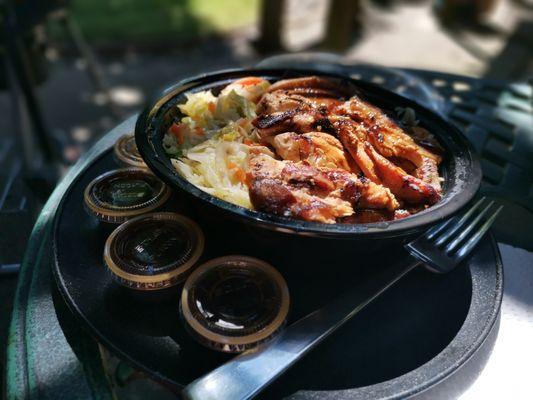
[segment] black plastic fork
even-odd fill
[[[404,246],[410,254],[424,263],[424,266],[434,272],[445,273],[454,269],[468,255],[481,239],[488,230],[504,206],[500,206],[488,214],[494,203],[492,200],[479,211],[482,206],[487,202],[485,196],[479,200],[463,215],[454,217],[441,224],[430,229],[424,234]],[[486,218],[483,223],[481,219]]]

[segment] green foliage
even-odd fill
[[[111,0],[73,0],[72,7],[74,18],[78,21],[85,36],[90,40],[114,41],[123,40],[134,40],[147,41],[164,39],[169,40],[187,40],[214,33],[223,32],[255,22],[258,6],[258,0]]]

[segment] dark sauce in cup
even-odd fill
[[[190,332],[200,343],[219,351],[238,353],[256,347],[260,344],[273,339],[283,327],[288,313],[289,305],[289,296],[287,287],[283,278],[272,266],[255,258],[240,256],[228,256],[212,260],[199,267],[186,281],[182,295],[180,310]]]
[[[135,141],[135,137],[130,134],[126,134],[118,139],[114,146],[114,154],[117,162],[127,167],[147,168],[147,167],[139,152]]]
[[[98,218],[103,221],[113,223],[120,223],[132,217],[152,211],[166,202],[170,195],[170,189],[149,171],[145,169],[135,168],[125,168],[107,172],[94,179],[87,187],[84,194],[85,205]]]
[[[115,281],[126,287],[142,291],[160,290],[174,286],[183,281],[188,275],[202,254],[204,246],[204,236],[197,224],[188,218],[176,213],[153,213],[134,218],[119,226],[107,239],[104,252],[104,260]]]

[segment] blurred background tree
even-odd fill
[[[77,20],[85,36],[91,42],[126,41],[185,41],[208,35],[211,35],[255,23],[259,0],[204,0],[200,1],[188,0],[73,0],[71,5],[73,17]]]

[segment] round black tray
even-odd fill
[[[466,264],[447,275],[435,275],[422,269],[413,271],[302,360],[262,394],[262,398],[280,398],[286,396],[298,398],[395,398],[429,391],[437,385],[458,391],[464,388],[491,348],[491,338],[495,337],[502,293],[502,269],[498,250],[492,238],[487,237]],[[67,305],[96,339],[121,358],[158,379],[179,387],[209,371],[231,357],[202,347],[187,334],[178,316],[178,288],[175,296],[162,302],[154,302],[132,296],[130,292],[114,283],[104,267],[102,254],[105,240],[116,226],[100,222],[83,208],[83,191],[87,184],[99,174],[118,167],[109,150],[85,170],[70,187],[59,206],[53,234],[55,279]],[[392,249],[381,255],[363,256],[344,243],[262,233],[229,221],[219,221],[204,210],[195,208],[174,194],[163,210],[171,210],[186,214],[198,222],[206,234],[206,251],[201,261],[228,254],[252,255],[265,260],[278,268],[288,282],[292,302],[289,324],[324,304],[344,290],[357,288],[358,282],[371,278],[374,269],[405,256],[402,249]],[[462,366],[464,373],[455,373]]]

